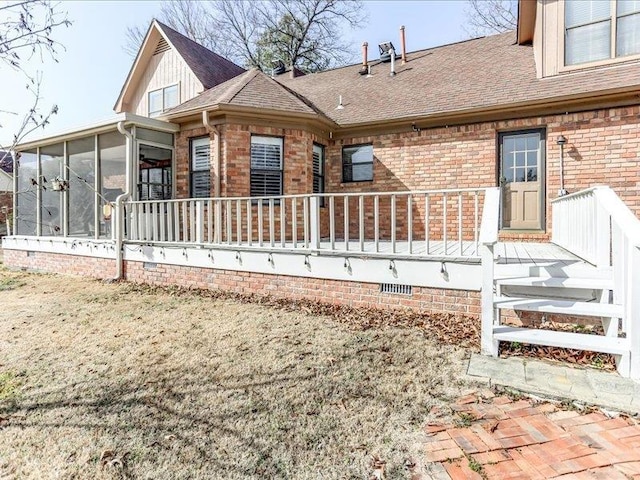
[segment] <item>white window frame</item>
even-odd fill
[[[257,198],[269,196],[282,196],[284,193],[284,137],[279,136],[257,135],[251,135],[250,144],[250,195]],[[280,146],[280,162],[279,169],[272,168],[254,167],[252,155],[253,155],[253,144],[272,145]],[[279,172],[279,192],[275,195],[253,195],[254,179],[254,172]]]
[[[150,117],[159,115],[171,108],[173,108],[181,103],[181,95],[180,82],[170,84],[147,92],[147,106],[148,116]],[[177,103],[169,107],[168,108],[165,104],[166,89],[167,90],[176,86],[178,96]],[[161,93],[162,106],[161,110],[151,112],[151,103],[150,98],[152,93],[162,92]]]
[[[211,157],[211,152],[210,139],[207,135],[206,137],[199,137],[190,139],[190,169],[189,173],[190,191],[190,196],[193,198],[210,198],[211,178],[210,165]],[[208,173],[209,190],[206,195],[198,195],[194,189],[195,185],[194,179],[195,175],[202,174],[202,172]],[[207,147],[207,157],[206,168],[196,166],[196,148],[200,147],[205,146]]]
[[[640,59],[640,53],[624,56],[616,56],[617,50],[617,4],[618,0],[609,0],[610,4],[610,22],[611,26],[610,33],[610,54],[609,58],[601,60],[570,65],[565,64],[566,57],[565,53],[566,45],[565,10],[565,1],[558,2],[557,17],[559,50],[558,51],[558,72],[566,72],[624,62],[629,62]]]

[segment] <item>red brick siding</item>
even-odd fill
[[[29,252],[22,250],[3,249],[3,261],[5,265],[11,268],[32,270],[37,271],[55,273],[60,273],[91,277],[101,279],[106,279],[114,277],[116,273],[115,268],[115,260],[110,259],[42,252]]]
[[[0,231],[4,231],[6,224],[7,215],[4,212],[4,208],[5,206],[10,216],[12,209],[12,193],[4,192],[0,192]]]

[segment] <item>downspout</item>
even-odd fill
[[[125,177],[126,178],[125,191],[115,199],[115,226],[114,230],[115,234],[116,266],[116,274],[114,280],[121,280],[123,277],[123,261],[124,214],[123,202],[130,196],[131,188],[132,161],[133,157],[132,153],[133,145],[133,135],[125,129],[123,120],[117,123],[117,128],[119,132],[126,137]]]
[[[11,153],[13,166],[12,177],[13,184],[12,207],[12,229],[11,234],[15,236],[17,234],[18,216],[17,204],[18,186],[18,155],[12,148]]]
[[[214,153],[216,157],[215,170],[216,179],[214,183],[214,197],[220,197],[221,187],[221,145],[219,129],[214,125],[210,123],[209,112],[205,110],[202,113],[202,123],[209,133],[214,133]]]

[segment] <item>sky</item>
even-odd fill
[[[150,21],[160,10],[160,1],[125,1],[69,0],[60,2],[58,9],[67,12],[71,27],[57,27],[52,36],[66,48],[59,50],[57,63],[50,59],[32,58],[24,66],[31,72],[42,72],[41,105],[42,111],[48,111],[54,103],[60,109],[45,129],[34,132],[27,138],[34,139],[108,119],[114,115],[113,106],[134,60],[124,50],[127,27],[135,25],[147,26]],[[360,29],[344,31],[344,35],[359,53],[363,41],[369,42],[369,58],[377,57],[377,44],[391,40],[399,49],[399,26],[406,25],[407,51],[412,51],[462,40],[468,37],[463,28],[465,0],[365,1],[364,7],[367,17]],[[0,112],[0,145],[12,137],[17,130],[25,111],[31,106],[33,97],[26,92],[24,76],[0,64],[0,111],[18,112],[19,116]]]

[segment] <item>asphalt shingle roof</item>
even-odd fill
[[[169,40],[179,53],[202,84],[207,89],[224,82],[232,78],[245,72],[245,69],[239,66],[190,39],[168,26],[156,20],[157,23]]]
[[[515,31],[410,53],[406,64],[396,61],[396,76],[390,77],[390,63],[377,64],[372,67],[372,76],[368,78],[359,74],[362,65],[355,65],[291,79],[280,77],[278,81],[305,97],[338,124],[345,125],[397,119],[405,117],[435,115],[475,109],[485,109],[513,104],[542,101],[573,94],[589,95],[605,90],[633,86],[640,90],[640,62],[560,75],[543,79],[537,79],[533,47],[515,44]],[[336,109],[339,94],[343,99],[344,109]]]
[[[167,112],[169,116],[174,114],[221,104],[278,110],[289,112],[313,114],[317,113],[313,108],[288,89],[257,69],[251,69],[245,73],[212,88]]]
[[[284,74],[273,79],[254,69],[213,88],[170,111],[169,115],[199,108],[204,108],[219,104],[231,104],[295,112],[320,113],[342,126],[397,120],[405,118],[447,115],[467,111],[485,111],[491,109],[561,100],[568,95],[595,96],[605,91],[626,88],[640,90],[640,61],[558,75],[542,79],[537,78],[533,46],[516,44],[515,31],[506,33],[408,53],[406,65],[396,60],[396,76],[390,77],[390,63],[372,62],[371,77],[359,74],[362,65],[358,64],[294,78]],[[345,108],[336,109],[340,95]]]

